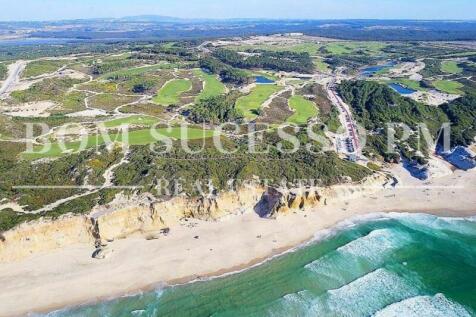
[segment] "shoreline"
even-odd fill
[[[164,290],[168,288],[184,286],[190,284],[204,282],[224,278],[238,274],[244,273],[290,253],[296,252],[300,249],[328,238],[337,233],[353,225],[387,218],[390,219],[397,217],[387,217],[396,214],[402,217],[408,217],[422,215],[433,216],[441,218],[470,219],[476,217],[476,212],[464,216],[460,216],[457,211],[451,211],[448,213],[436,211],[432,212],[422,212],[412,211],[406,212],[393,211],[389,212],[380,212],[370,213],[345,220],[332,227],[315,232],[323,237],[316,238],[315,235],[297,245],[282,248],[275,250],[268,256],[255,259],[248,263],[206,274],[199,276],[193,275],[168,281],[155,283],[136,290],[131,290],[119,294],[102,297],[94,300],[61,307],[49,308],[42,310],[35,311],[34,313],[42,314],[59,312],[64,310],[68,310],[123,298],[133,297],[150,292]]]
[[[111,243],[112,255],[104,260],[91,259],[91,245],[78,245],[38,255],[16,262],[0,264],[0,282],[3,288],[0,297],[0,316],[17,316],[33,312],[42,313],[56,311],[134,295],[167,287],[223,277],[245,271],[311,243],[316,242],[316,238],[342,229],[342,224],[378,216],[382,217],[393,212],[400,214],[429,214],[437,216],[465,218],[476,215],[476,198],[474,194],[476,187],[476,172],[458,172],[431,182],[422,182],[400,175],[404,187],[394,189],[383,189],[376,194],[348,201],[340,201],[326,206],[280,216],[276,219],[263,219],[251,212],[231,217],[215,222],[194,221],[198,226],[172,228],[170,235],[156,240],[147,240],[143,238],[129,238]],[[434,190],[411,186],[435,186]],[[21,297],[29,300],[20,301]],[[450,185],[456,186],[452,191]]]

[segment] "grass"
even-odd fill
[[[181,127],[175,127],[173,128],[158,128],[153,130],[147,129],[132,131],[127,134],[129,140],[124,140],[123,133],[119,132],[108,134],[109,137],[112,142],[127,142],[128,145],[146,145],[158,142],[158,139],[155,134],[173,139],[180,140],[185,139],[192,140],[212,137],[216,131],[210,130],[206,130],[198,128],[185,128],[182,134]],[[80,141],[67,142],[62,146],[58,143],[53,143],[49,149],[42,154],[43,146],[34,146],[34,153],[23,153],[22,156],[24,159],[33,160],[42,158],[59,157],[82,150],[93,148],[106,144],[108,140],[103,136],[98,134],[85,137]],[[84,142],[83,146],[80,145]]]
[[[35,61],[28,63],[22,75],[23,78],[35,77],[41,75],[55,72],[65,65],[66,63],[65,61],[59,60],[42,60],[38,61]]]
[[[93,81],[80,85],[79,89],[84,90],[86,90],[101,93],[113,93],[117,92],[117,85],[115,82],[103,81]]]
[[[132,116],[106,121],[104,124],[106,128],[114,128],[119,127],[122,125],[137,125],[147,127],[149,127],[157,123],[158,121],[156,118],[148,116],[144,116],[134,115]]]
[[[453,61],[443,61],[441,64],[441,71],[452,74],[459,74],[463,72],[463,69],[459,67],[457,62]]]
[[[346,55],[351,54],[357,51],[362,51],[369,55],[373,55],[380,54],[382,49],[386,47],[386,44],[377,42],[337,42],[333,43],[328,43],[325,47],[330,54],[335,55]]]
[[[155,103],[167,106],[170,105],[177,104],[180,102],[180,98],[181,94],[191,89],[192,88],[192,84],[190,80],[180,79],[177,79],[170,81],[163,86],[159,91],[157,95],[152,99]]]
[[[283,88],[276,85],[257,85],[252,91],[251,93],[238,99],[236,105],[236,109],[241,112],[244,117],[249,120],[255,119],[258,115],[262,104],[272,95]]]
[[[464,85],[458,82],[445,80],[437,80],[432,83],[435,88],[443,92],[450,94],[460,95],[464,94],[462,90],[460,89],[464,87]]]
[[[307,124],[308,120],[313,117],[317,116],[318,112],[315,104],[301,96],[292,96],[289,100],[289,105],[295,112],[287,121],[298,125],[302,125]]]
[[[204,88],[201,93],[197,96],[197,100],[205,99],[211,97],[217,96],[225,93],[226,89],[225,85],[218,79],[216,75],[206,73],[201,70],[197,70],[193,73],[204,81]]]
[[[64,96],[68,89],[82,82],[81,80],[72,79],[68,77],[62,78],[48,78],[34,84],[25,90],[18,90],[11,93],[12,99],[16,102],[24,103],[29,102],[50,100],[53,101],[62,102]]]
[[[330,70],[329,65],[320,59],[315,59],[314,62],[315,67],[316,65],[317,70],[321,72],[328,73]]]

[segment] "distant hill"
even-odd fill
[[[18,30],[22,37],[56,38],[102,40],[106,39],[123,40],[172,40],[213,38],[299,32],[309,35],[349,40],[400,41],[467,41],[476,40],[476,21],[453,21],[385,20],[283,20],[261,19],[188,19],[157,15],[142,15],[140,16],[131,16],[115,19],[101,19],[62,21],[28,22],[0,22],[0,30]],[[26,35],[19,31],[23,28],[37,29]],[[62,25],[67,25],[68,29],[58,29]],[[147,23],[147,27],[140,23]]]
[[[171,22],[173,23],[182,22],[184,23],[191,20],[187,19],[184,19],[175,17],[156,15],[140,15],[138,16],[128,16],[117,19],[116,20],[116,21],[129,22],[146,22],[165,23],[169,23]]]

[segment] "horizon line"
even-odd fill
[[[92,17],[61,19],[31,19],[9,20],[0,20],[0,23],[20,23],[35,22],[39,23],[50,22],[79,21],[85,21],[116,20],[118,21],[130,18],[139,18],[144,17],[149,19],[153,18],[174,19],[174,22],[201,21],[247,21],[245,20],[254,21],[408,21],[423,22],[427,21],[434,22],[476,22],[476,18],[466,19],[453,19],[449,18],[447,19],[443,18],[439,19],[409,18],[296,18],[284,18],[278,17],[274,18],[258,17],[240,17],[218,18],[183,17],[176,16],[156,15],[130,15],[132,16],[112,17]],[[168,22],[166,21],[149,21],[145,20],[127,21],[121,21],[124,22]]]

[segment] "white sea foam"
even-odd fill
[[[411,297],[418,295],[418,288],[395,273],[389,271],[384,269],[378,269],[338,289],[328,291],[326,302],[329,311],[333,312],[338,316],[368,316],[380,310],[390,304]]]
[[[442,294],[438,294],[432,297],[430,296],[419,296],[410,298],[388,306],[375,314],[374,317],[399,317],[403,316],[408,317],[471,317],[471,314],[461,305],[449,300]]]
[[[411,243],[411,238],[408,234],[390,229],[379,229],[373,231],[366,236],[357,239],[337,249],[340,252],[347,255],[364,258],[370,260],[374,263],[380,263],[383,261],[384,257],[407,244]]]

